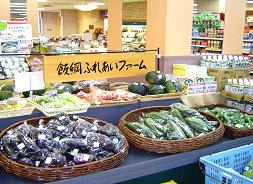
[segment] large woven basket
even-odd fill
[[[217,128],[213,131],[209,133],[197,137],[180,140],[157,140],[143,137],[135,133],[126,127],[125,123],[128,122],[138,121],[141,114],[151,112],[163,110],[170,110],[170,106],[155,106],[151,107],[147,107],[131,111],[128,113],[122,116],[118,125],[121,131],[126,137],[129,143],[130,144],[138,148],[143,149],[150,152],[163,153],[169,153],[171,154],[180,152],[184,152],[201,148],[202,147],[207,146],[214,143],[223,136],[224,132],[224,128],[222,124],[218,119],[213,116],[203,113],[202,114],[206,116],[208,120],[219,121]]]
[[[225,135],[229,137],[234,139],[235,138],[243,137],[253,135],[253,128],[247,129],[243,129],[237,128],[224,124],[225,130]],[[236,108],[230,107],[229,107],[223,104],[218,104],[220,105],[213,105],[201,107],[202,108],[207,108],[212,109],[216,107],[224,107],[234,109]],[[243,113],[250,114],[244,111],[240,111]],[[200,107],[197,108],[200,109]]]
[[[120,152],[108,158],[98,161],[91,162],[89,163],[63,167],[49,168],[33,167],[26,165],[21,164],[14,161],[8,158],[5,154],[0,151],[0,164],[6,172],[17,175],[17,176],[28,179],[38,181],[51,181],[69,178],[76,177],[81,175],[93,173],[111,169],[121,164],[124,160],[128,153],[128,144],[125,138],[124,149]],[[26,120],[28,124],[37,125],[39,119],[43,119],[46,123],[52,118],[46,117],[37,117],[39,118],[34,118]],[[5,135],[7,131],[16,127],[22,124],[23,121],[14,124],[1,132],[0,138]],[[94,120],[93,118],[84,117],[80,116],[90,122]],[[99,120],[100,125],[106,124],[106,122]]]

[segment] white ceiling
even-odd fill
[[[39,3],[39,7],[44,8],[45,8],[45,11],[56,11],[62,9],[74,9],[73,5],[86,4],[90,3],[91,2],[96,2],[103,3],[106,5],[98,6],[98,9],[108,9],[108,0],[47,0],[47,2],[45,3]],[[143,1],[147,1],[145,0],[123,0],[123,3],[136,2]]]

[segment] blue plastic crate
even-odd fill
[[[251,159],[253,159],[253,144],[248,144],[250,145],[247,145],[231,149],[213,154],[201,157],[200,160],[200,165],[204,164],[205,180],[205,184],[222,184],[220,183],[229,184],[253,184],[253,180],[247,178],[242,175],[237,173],[238,172],[242,173],[244,169],[244,168]],[[236,172],[230,169],[228,168],[233,168]]]

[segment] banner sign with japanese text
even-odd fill
[[[44,56],[44,78],[46,83],[66,82],[70,81],[91,80],[110,78],[127,77],[133,76],[144,75],[150,71],[155,70],[156,63],[156,59],[157,51],[147,51],[145,52],[139,52],[117,53],[95,54],[66,55],[58,56]]]

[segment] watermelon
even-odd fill
[[[159,71],[150,71],[152,72],[148,72],[145,76],[146,81],[151,84],[155,84],[159,85],[163,84],[166,80],[166,78],[164,74]]]
[[[165,93],[164,88],[164,86],[160,85],[159,85],[154,84],[149,86],[149,90],[148,94],[150,95],[163,94]]]
[[[170,80],[166,81],[164,84],[166,94],[167,93],[171,93],[182,92],[183,90],[183,85],[177,83]]]
[[[164,84],[166,94],[167,93],[176,93],[176,87],[175,83],[170,80],[166,81]]]
[[[147,86],[143,85],[145,84],[139,83],[133,83],[128,86],[128,90],[133,93],[135,93],[143,96],[147,94],[148,93],[148,89]]]

